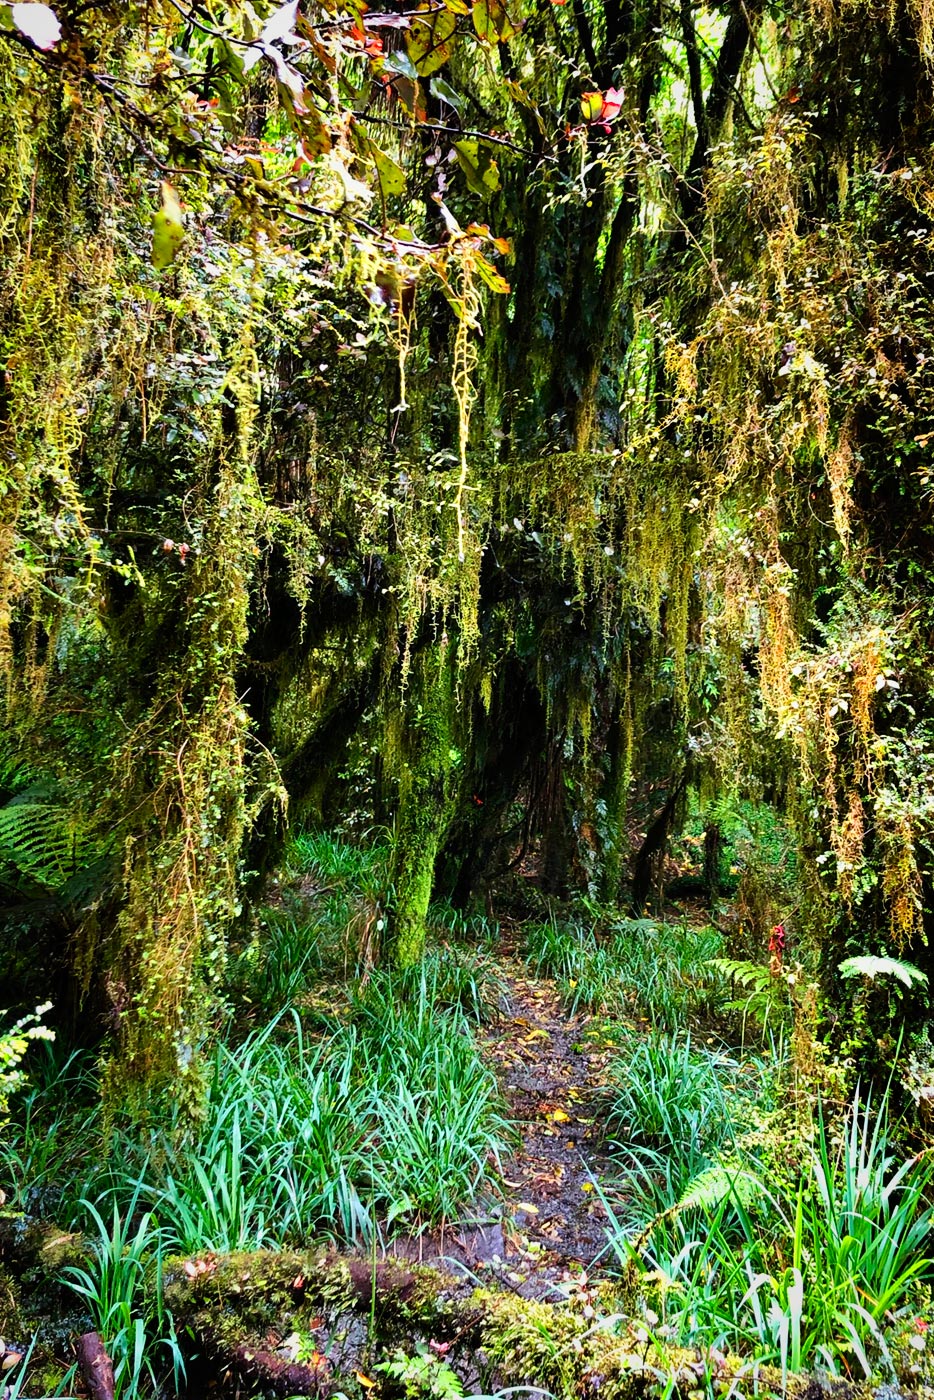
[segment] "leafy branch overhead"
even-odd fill
[[[472,14],[461,0],[435,0],[410,13],[370,12],[365,3],[313,16],[300,10],[299,0],[288,0],[259,21],[252,5],[215,19],[209,11],[168,0],[170,17],[157,31],[163,42],[139,53],[135,72],[114,76],[95,59],[102,33],[92,10],[62,26],[55,10],[43,4],[0,5],[0,21],[49,73],[57,72],[70,83],[90,87],[131,135],[139,154],[161,181],[161,206],[154,216],[153,266],[162,271],[173,263],[183,238],[185,187],[203,175],[226,184],[237,205],[280,237],[295,236],[294,226],[332,219],[351,230],[356,241],[395,258],[410,251],[423,256],[442,251],[449,240],[443,225],[415,232],[407,211],[420,192],[401,155],[401,135],[387,147],[366,129],[372,123],[420,133],[456,158],[468,193],[485,201],[501,186],[492,148],[511,149],[500,133],[461,125],[462,100],[437,73],[463,48],[496,49],[521,31],[500,0],[476,0]],[[281,118],[260,142],[246,133],[256,102],[265,105],[266,73],[272,74]],[[427,118],[428,102],[441,98],[448,116],[443,122]],[[381,115],[388,108],[398,122]]]

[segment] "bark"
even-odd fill
[[[723,847],[723,835],[721,825],[716,822],[709,822],[705,828],[704,835],[703,864],[703,880],[706,893],[710,899],[715,899],[720,894],[720,864]]]
[[[401,719],[400,752],[398,756],[398,803],[396,816],[392,883],[396,900],[392,925],[391,956],[396,966],[403,967],[417,963],[423,955],[426,935],[425,921],[435,881],[435,866],[441,846],[455,813],[458,784],[454,766],[454,718],[453,659],[450,648],[435,644],[413,659],[410,687]]]
[[[687,775],[683,773],[674,785],[666,802],[649,827],[635,861],[632,884],[632,904],[637,913],[641,913],[644,909],[652,891],[653,878],[664,855],[668,840],[687,781]]]
[[[114,1400],[114,1378],[113,1365],[100,1336],[95,1330],[83,1334],[78,1338],[75,1347],[78,1370],[92,1400]]]

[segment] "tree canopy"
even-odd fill
[[[229,940],[274,861],[287,822],[355,818],[391,827],[394,853],[383,952],[401,965],[419,959],[433,891],[467,905],[527,858],[546,890],[647,904],[689,794],[705,805],[713,849],[719,803],[753,796],[782,809],[794,828],[802,896],[791,916],[849,1035],[855,985],[837,973],[844,957],[892,958],[929,970],[934,750],[931,607],[934,396],[932,89],[934,14],[925,0],[441,0],[340,3],[69,4],[0,3],[0,661],[2,672],[0,871],[12,944],[6,971],[21,994],[53,974],[108,1036],[110,1092],[140,1104],[182,1076],[197,1103],[200,1054],[213,1029]],[[630,869],[629,826],[642,834]]]

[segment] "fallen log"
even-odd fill
[[[79,1336],[75,1345],[76,1358],[79,1372],[92,1400],[114,1400],[114,1376],[113,1365],[100,1336],[96,1331],[90,1331]]]
[[[177,1320],[230,1378],[281,1394],[323,1396],[354,1388],[355,1374],[366,1366],[375,1370],[399,1348],[410,1353],[419,1341],[444,1360],[470,1391],[536,1387],[561,1400],[653,1400],[663,1393],[675,1400],[769,1400],[934,1400],[931,1390],[790,1373],[734,1355],[664,1344],[652,1338],[642,1323],[613,1310],[607,1297],[607,1315],[601,1322],[566,1303],[543,1303],[492,1288],[467,1291],[461,1281],[430,1267],[407,1267],[392,1259],[379,1263],[329,1252],[312,1255],[259,1253],[198,1260],[172,1262],[167,1297]],[[308,1347],[314,1337],[313,1363],[298,1363],[280,1343],[299,1339]]]
[[[456,1373],[468,1394],[513,1387],[542,1389],[559,1400],[655,1400],[661,1393],[682,1400],[934,1400],[931,1364],[895,1366],[903,1384],[884,1385],[824,1375],[788,1374],[737,1355],[671,1346],[652,1337],[642,1322],[629,1316],[610,1285],[602,1285],[594,1316],[569,1302],[541,1303],[495,1287],[478,1289],[434,1267],[346,1255],[331,1248],[307,1251],[269,1251],[172,1259],[165,1266],[165,1303],[171,1309],[179,1335],[215,1392],[326,1397],[341,1392],[356,1395],[382,1363],[419,1345]],[[47,1226],[0,1220],[0,1258],[34,1288],[61,1296],[60,1268],[86,1251],[83,1240]],[[84,1333],[77,1344],[84,1354],[82,1373],[91,1400],[112,1400],[113,1386],[92,1333]],[[934,1319],[921,1320],[919,1333],[934,1327]]]

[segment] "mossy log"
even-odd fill
[[[512,1387],[536,1387],[561,1400],[654,1400],[663,1393],[681,1400],[745,1399],[827,1400],[932,1400],[932,1391],[790,1373],[732,1355],[656,1344],[640,1322],[617,1311],[609,1284],[601,1292],[598,1321],[570,1302],[544,1303],[494,1288],[479,1289],[437,1268],[337,1253],[332,1247],[306,1251],[266,1251],[169,1259],[165,1269],[165,1300],[174,1315],[180,1339],[206,1383],[246,1395],[364,1397],[374,1369],[397,1350],[424,1344],[458,1375],[468,1394]],[[42,1340],[45,1354],[54,1333],[59,1361],[71,1350],[68,1338],[85,1329],[60,1278],[62,1267],[90,1262],[82,1237],[12,1215],[0,1215],[0,1264],[28,1299],[28,1313],[56,1319]]]
[[[0,1337],[18,1344],[16,1349],[28,1351],[31,1337],[35,1339],[29,1359],[29,1384],[23,1393],[54,1393],[71,1362],[73,1339],[87,1332],[93,1324],[85,1303],[63,1282],[62,1273],[68,1267],[88,1267],[92,1254],[82,1236],[62,1230],[53,1224],[29,1218],[9,1210],[0,1210]]]
[[[431,1344],[471,1391],[533,1386],[549,1392],[558,1400],[638,1400],[666,1393],[689,1400],[705,1397],[783,1396],[787,1400],[872,1400],[921,1396],[921,1392],[824,1377],[790,1374],[736,1356],[654,1344],[640,1324],[617,1314],[598,1324],[568,1303],[542,1303],[493,1289],[468,1290],[462,1281],[435,1269],[335,1254],[264,1253],[172,1261],[166,1297],[176,1317],[221,1374],[257,1391],[296,1395],[363,1394],[357,1372],[369,1370],[398,1346],[409,1351],[416,1342]]]
[[[193,1259],[169,1260],[166,1269],[166,1298],[180,1331],[188,1334],[216,1372],[249,1389],[278,1394],[326,1396],[337,1390],[362,1392],[353,1376],[379,1350],[403,1344],[408,1338],[444,1331],[443,1320],[457,1283],[435,1269],[406,1266],[393,1259],[376,1262],[360,1257],[343,1257],[334,1252],[259,1252],[222,1256],[206,1255]]]

